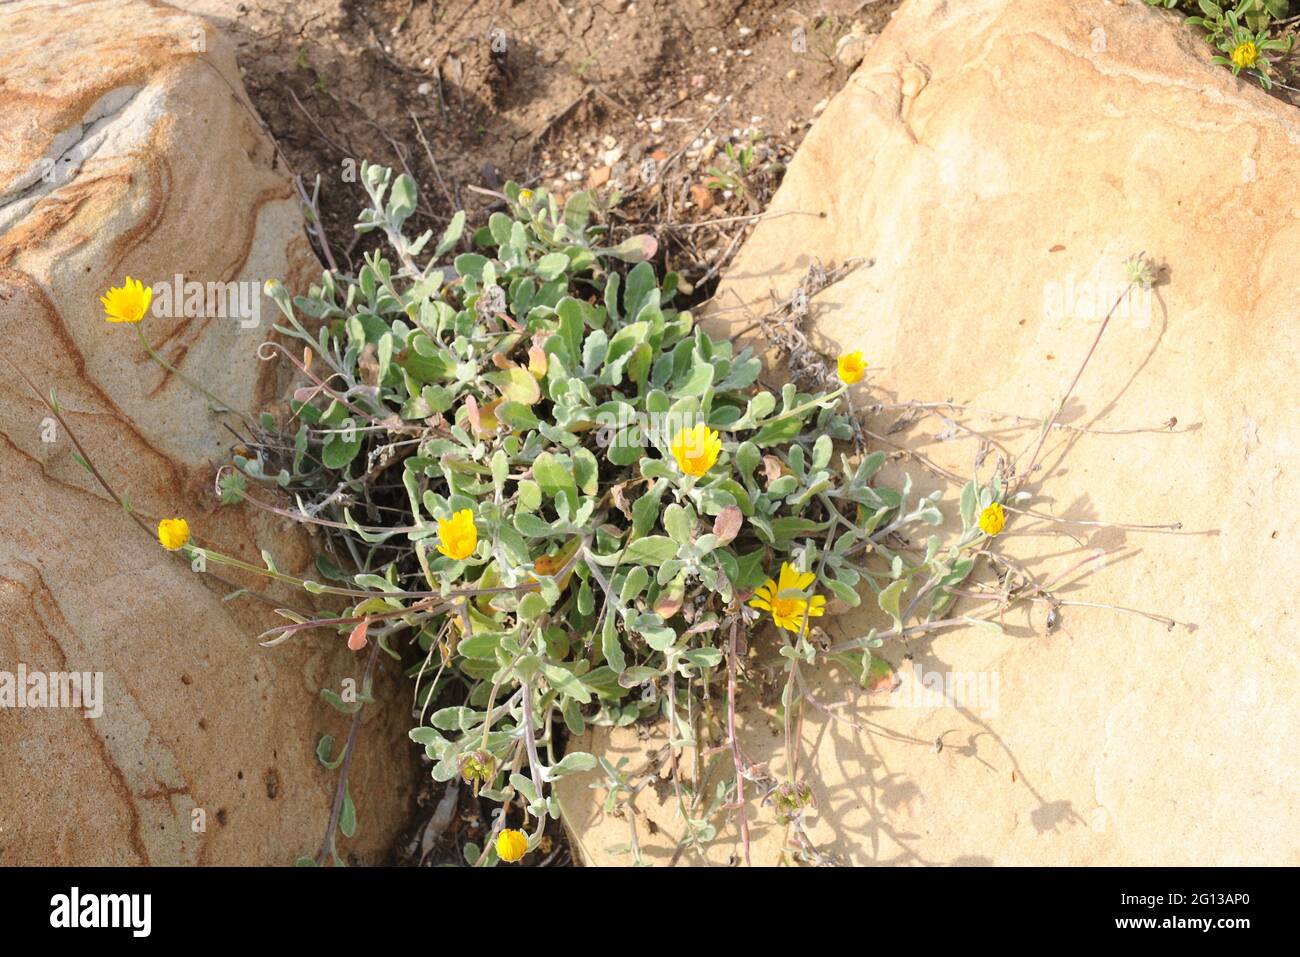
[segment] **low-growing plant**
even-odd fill
[[[326,272],[305,298],[269,287],[285,318],[279,332],[306,347],[298,368],[310,382],[291,401],[293,431],[247,444],[258,453],[236,460],[242,477],[273,481],[297,497],[295,516],[346,536],[361,571],[349,583],[366,594],[340,613],[318,620],[295,615],[267,644],[319,627],[350,635],[353,648],[376,639],[397,659],[399,633],[418,645],[423,658],[411,668],[424,721],[410,733],[434,762],[435,779],[464,778],[482,794],[531,816],[530,848],[559,809],[550,786],[563,775],[596,767],[589,753],[557,753],[556,721],[577,736],[592,724],[622,725],[663,714],[675,749],[694,746],[702,699],[725,675],[739,638],[767,620],[777,624],[789,670],[831,658],[867,681],[884,638],[962,621],[942,618],[990,531],[1003,491],[998,479],[966,486],[960,505],[964,531],[955,542],[916,534],[941,522],[937,498],[879,482],[885,453],[835,449],[859,435],[842,401],[866,369],[858,355],[841,359],[841,387],[826,393],[764,388],[759,358],[709,334],[673,305],[676,276],[655,277],[648,237],[607,248],[584,193],[559,206],[554,196],[506,184],[505,204],[447,269],[414,265],[431,236],[406,241],[401,228],[415,205],[414,181],[368,165],[362,175],[372,203],[357,228],[383,231],[404,268],[373,252],[355,279]],[[855,607],[865,586],[894,625],[834,648],[813,641],[828,596]],[[465,218],[459,214],[433,252],[435,262],[457,245]],[[452,685],[467,691],[455,705],[431,706]],[[469,848],[473,863],[493,860],[499,847]],[[900,548],[905,532],[924,547]]]
[[[421,267],[432,233],[409,239],[402,230],[417,205],[414,180],[366,163],[361,176],[370,201],[356,229],[381,234],[397,262],[374,250],[354,277],[331,269],[302,298],[268,282],[285,324],[258,354],[291,362],[301,380],[283,416],[241,414],[249,432],[216,483],[223,503],[245,502],[321,531],[332,554],[317,558],[315,580],[285,574],[266,551],[260,566],[201,545],[182,517],[159,522],[157,540],[200,572],[254,574],[347,607],[322,614],[279,606],[284,623],[262,636],[269,647],[314,630],[337,634],[357,653],[370,646],[358,695],[347,698],[326,687],[321,697],[354,719],[341,751],[328,735],[316,744],[320,761],[341,774],[322,849],[300,863],[341,863],[335,840],[358,826],[347,773],[379,653],[407,663],[419,721],[409,737],[426,750],[435,780],[461,779],[502,807],[485,842],[464,847],[471,865],[519,860],[541,844],[546,820],[560,817],[554,782],[600,765],[611,810],[646,786],[645,773],[561,746],[561,733],[661,718],[682,827],[678,848],[702,847],[717,835],[718,815],[734,808],[748,858],[747,781],[779,824],[791,828],[798,859],[823,861],[803,828],[813,792],[792,764],[780,781],[747,760],[735,734],[738,681],[751,635],[772,625],[785,678],[780,711],[792,752],[792,717],[809,701],[801,668],[830,663],[872,687],[891,671],[877,650],[887,641],[972,623],[992,627],[1009,604],[1024,600],[1070,605],[1054,593],[1074,571],[1043,585],[989,548],[1008,522],[1031,495],[1024,487],[1083,369],[1044,421],[1025,461],[999,458],[986,480],[965,480],[956,508],[961,531],[941,535],[940,492],[917,496],[907,473],[895,484],[881,480],[886,451],[870,450],[846,395],[868,372],[861,353],[849,352],[820,373],[801,357],[801,379],[838,383],[832,390],[764,386],[758,357],[706,332],[675,303],[677,276],[655,276],[650,236],[609,245],[586,192],[567,200],[507,183],[496,211],[463,252],[465,215],[458,212]],[[812,623],[833,602],[853,608],[867,595],[879,609],[883,625],[837,644]],[[107,319],[136,325],[147,350],[162,365],[141,326],[151,292],[130,278],[104,298]],[[676,765],[684,748],[729,759],[735,772],[706,792],[700,773],[689,783]],[[1130,283],[1101,324],[1089,358],[1127,291],[1156,281],[1148,259],[1129,262]],[[996,560],[997,581],[979,593],[962,589],[982,554]],[[69,428],[80,462],[143,528],[147,526],[88,459]],[[979,616],[952,610],[963,595],[995,606]],[[250,479],[293,498],[289,508],[251,490]],[[45,403],[67,429],[53,394]]]
[[[1294,34],[1274,37],[1273,32],[1278,21],[1284,20],[1289,14],[1290,0],[1239,0],[1235,7],[1210,0],[1146,0],[1147,4],[1171,9],[1199,10],[1199,14],[1188,15],[1188,22],[1203,29],[1206,41],[1222,54],[1212,58],[1215,63],[1229,67],[1236,76],[1244,71],[1266,89],[1271,89],[1275,81],[1272,75],[1281,59],[1290,54],[1294,45]]]
[[[774,184],[784,171],[784,165],[774,156],[766,145],[758,143],[759,134],[753,133],[740,143],[725,142],[717,163],[708,167],[705,185],[708,189],[721,192],[729,191],[755,210],[761,209],[759,198],[775,189]]]

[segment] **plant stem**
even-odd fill
[[[745,802],[744,777],[744,766],[736,733],[736,674],[738,649],[737,634],[737,621],[733,618],[730,631],[728,661],[728,731],[736,778],[739,829],[741,836],[746,866],[751,866],[750,853],[750,839]]]
[[[1131,280],[1118,297],[1106,315],[1089,349],[1064,395],[1055,406],[1043,427],[1028,464],[1018,477],[1014,491],[1019,490],[1033,473],[1047,438],[1081,378],[1084,371],[1097,348],[1110,322],[1118,308],[1134,287],[1135,283]]]
[[[364,705],[358,702],[358,709],[354,712],[346,743],[334,800],[325,836],[316,858],[317,866],[323,866],[335,850],[335,837],[347,791],[347,780],[358,734]],[[364,672],[362,684],[362,697],[369,695],[373,672],[380,646],[379,641],[375,640]]]
[[[218,398],[200,384],[177,369],[161,356],[153,347],[146,338],[141,324],[136,323],[136,330],[141,343],[150,357],[166,371],[172,374],[203,395],[218,408],[217,411],[226,410],[238,415],[251,428],[256,428],[258,424],[246,413],[241,411],[235,406]]]

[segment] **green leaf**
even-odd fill
[[[567,467],[551,452],[542,452],[535,460],[533,466],[533,475],[544,493],[553,498],[568,498],[572,511],[577,509],[577,488],[573,471]]]
[[[590,693],[580,679],[565,667],[544,661],[541,666],[541,672],[552,688],[562,695],[566,695],[575,699],[584,704],[590,701]]]
[[[461,640],[456,647],[456,651],[464,657],[491,660],[495,659],[496,650],[500,647],[505,633],[501,632],[488,632],[475,634]]]
[[[345,837],[351,838],[355,834],[357,823],[357,815],[355,806],[351,797],[349,786],[345,785],[344,799],[341,814],[339,820],[339,828]]]
[[[463,231],[466,215],[464,209],[455,213],[448,225],[434,252],[434,258],[438,259],[445,255],[451,248],[459,242]]]
[[[679,546],[673,539],[660,535],[652,535],[638,539],[628,546],[623,557],[623,561],[635,564],[646,564],[657,565],[676,557]]]
[[[656,481],[649,493],[635,500],[632,507],[633,519],[633,534],[635,538],[640,538],[649,532],[658,516],[660,504],[665,486],[662,481]]]
[[[602,632],[601,649],[606,661],[615,672],[622,672],[626,667],[626,661],[617,627],[616,613],[611,609],[607,612]]]
[[[593,755],[583,752],[572,752],[567,754],[558,762],[547,770],[543,775],[548,782],[566,774],[584,772],[593,770],[597,765],[597,761]]]
[[[329,469],[340,470],[346,467],[357,455],[361,447],[361,434],[355,430],[355,423],[348,417],[338,427],[350,431],[336,432],[330,435],[322,450],[322,462]]]
[[[620,601],[626,604],[639,597],[649,583],[651,574],[642,566],[638,565],[632,568],[627,575],[619,592]]]
[[[628,274],[623,296],[624,315],[630,320],[636,319],[636,314],[651,298],[651,293],[657,299],[657,285],[653,267],[647,262],[640,262]]]
[[[664,510],[663,519],[663,526],[673,541],[679,544],[686,544],[690,542],[697,520],[693,509],[676,504],[671,504]]]
[[[964,486],[961,494],[959,507],[960,515],[964,528],[970,528],[974,521],[977,506],[978,490],[973,479]]]
[[[403,172],[393,184],[389,195],[388,210],[388,215],[398,227],[416,210],[418,192],[414,179]]]
[[[479,726],[484,716],[482,712],[472,708],[461,706],[456,706],[441,709],[433,713],[429,719],[431,725],[436,728],[449,731],[468,731]]]
[[[599,467],[595,456],[587,448],[579,447],[573,453],[573,473],[578,487],[584,495],[595,496],[598,492]]]
[[[840,581],[835,579],[829,579],[823,583],[838,598],[851,608],[855,608],[861,603],[861,599],[856,590]]]
[[[518,500],[519,508],[526,512],[536,511],[542,503],[542,490],[539,484],[531,479],[521,479],[518,483]]]
[[[323,735],[317,745],[316,754],[320,763],[329,769],[333,770],[338,768],[342,762],[343,755],[341,752],[338,758],[333,759],[329,758],[333,748],[334,738],[330,735]]]
[[[889,614],[894,621],[896,627],[901,627],[900,608],[901,597],[906,590],[908,583],[907,579],[900,579],[893,582],[879,593],[877,597],[880,609]]]
[[[504,422],[512,429],[523,431],[536,429],[540,423],[538,418],[527,405],[512,401],[506,401],[497,407],[496,416],[499,420]]]
[[[545,255],[535,263],[535,269],[539,277],[546,281],[554,280],[564,273],[569,264],[569,258],[559,251]]]
[[[520,619],[527,621],[532,621],[544,614],[549,607],[549,603],[540,592],[531,592],[519,600],[517,612]]]

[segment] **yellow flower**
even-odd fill
[[[534,195],[532,189],[520,189],[518,196],[518,201],[521,205],[528,206],[532,202]]]
[[[687,475],[698,477],[706,474],[717,461],[721,450],[721,441],[718,433],[702,423],[689,429],[680,429],[670,445],[670,451],[682,471]]]
[[[158,538],[163,547],[171,551],[179,550],[188,543],[190,536],[189,526],[184,518],[175,518],[161,520],[158,526]]]
[[[1247,41],[1237,45],[1231,52],[1231,59],[1234,65],[1239,68],[1255,67],[1259,57],[1259,52],[1254,41]]]
[[[437,550],[447,557],[457,560],[468,558],[475,551],[478,541],[478,535],[472,511],[468,508],[453,514],[451,519],[438,519],[438,533],[440,541]]]
[[[779,598],[782,593],[792,591],[806,591],[814,581],[816,575],[812,572],[800,573],[791,563],[782,563],[778,583],[770,579],[757,590],[749,602],[750,606],[769,611],[778,627],[796,633],[802,633],[805,613],[812,617],[818,617],[824,614],[826,600],[824,596],[813,595],[810,601],[803,598]]]
[[[106,321],[113,323],[139,323],[146,314],[152,299],[152,287],[146,287],[139,281],[127,276],[123,287],[113,287],[100,299],[104,307]]]
[[[842,354],[837,359],[837,370],[839,379],[846,384],[854,384],[862,379],[869,364],[864,359],[861,351],[855,351]]]
[[[991,537],[998,535],[1004,529],[1006,518],[1002,504],[995,502],[984,508],[979,517],[978,522],[980,529]]]
[[[523,831],[515,829],[502,829],[497,838],[496,847],[499,858],[504,861],[513,863],[518,861],[524,856],[528,849],[528,840]]]

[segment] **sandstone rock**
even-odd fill
[[[0,130],[0,330],[6,354],[44,391],[53,389],[91,458],[148,522],[183,514],[201,542],[255,562],[266,547],[288,573],[306,569],[314,553],[307,538],[248,508],[216,508],[211,473],[233,439],[197,393],[150,362],[131,327],[105,323],[98,298],[127,274],[154,281],[239,282],[256,291],[272,276],[298,287],[317,270],[290,185],[241,88],[231,46],[207,23],[166,6],[130,0],[75,4],[21,2],[0,7]],[[320,733],[345,734],[345,720],[319,701],[320,688],[360,674],[360,664],[333,635],[262,650],[254,638],[276,620],[267,607],[245,598],[222,601],[229,589],[159,548],[73,461],[71,442],[21,380],[0,366],[0,617],[0,672],[102,671],[105,709],[98,719],[69,708],[6,710],[0,717],[0,858],[4,864],[284,864],[318,848],[337,776],[321,767],[312,752]],[[234,317],[146,318],[143,329],[172,364],[246,409],[278,394],[271,363],[258,362],[256,348],[270,333],[273,305],[262,300],[259,325],[245,328]],[[411,782],[401,709],[370,709],[352,779],[361,825],[351,849],[363,859],[380,859],[403,820]],[[301,605],[303,596],[280,592],[278,600]],[[191,827],[201,809],[205,831]]]
[[[1112,322],[1063,417],[1078,428],[1132,433],[1053,432],[1042,472],[1029,482],[1034,510],[1079,524],[1058,524],[1014,515],[997,547],[1043,580],[1104,553],[1060,598],[1153,611],[1190,624],[1170,629],[1135,614],[1068,605],[1051,631],[1042,605],[1007,612],[1004,635],[966,628],[883,649],[902,679],[896,694],[868,696],[833,668],[816,674],[812,692],[824,703],[847,701],[837,720],[807,708],[798,765],[821,809],[811,836],[824,853],[853,864],[1298,864],[1295,830],[1300,785],[1289,742],[1300,721],[1300,665],[1292,630],[1297,541],[1296,307],[1290,281],[1300,250],[1300,119],[1295,110],[1209,62],[1205,45],[1180,19],[1140,3],[910,0],[806,137],[769,211],[726,274],[714,323],[741,327],[766,310],[770,292],[787,296],[812,264],[874,259],[813,300],[813,325],[826,352],[860,347],[876,371],[857,402],[940,399],[1041,417],[1067,388],[1124,278],[1123,259],[1142,250],[1166,264],[1167,280],[1148,297],[1131,297]],[[628,842],[628,822],[602,815],[593,775],[563,781],[565,817],[590,863],[627,862],[608,848]],[[918,672],[997,678],[995,708],[917,706]],[[638,794],[640,840],[647,862],[668,863],[680,826],[670,788]],[[778,720],[749,695],[743,703],[741,743],[779,778],[788,766]],[[970,475],[976,445],[961,438],[938,442],[942,423],[890,436],[958,475]],[[787,837],[749,788],[754,863],[777,862]],[[664,739],[622,730],[590,742],[601,756],[639,765]],[[969,419],[1018,455],[1036,434],[1010,420]],[[864,612],[841,616],[826,627],[835,640],[863,635],[880,618]],[[741,854],[734,826],[725,828],[706,859],[721,864]],[[1086,523],[1183,524],[1177,534]],[[867,415],[867,427],[882,435],[900,412]],[[705,790],[732,772],[726,757],[715,759]],[[778,659],[759,641],[749,673]],[[948,486],[946,512],[955,513],[956,488]],[[922,484],[939,482],[913,463]]]
[[[877,35],[869,33],[865,25],[860,21],[855,21],[849,32],[839,38],[836,44],[835,56],[840,65],[850,70],[854,69],[859,65],[874,42]]]

